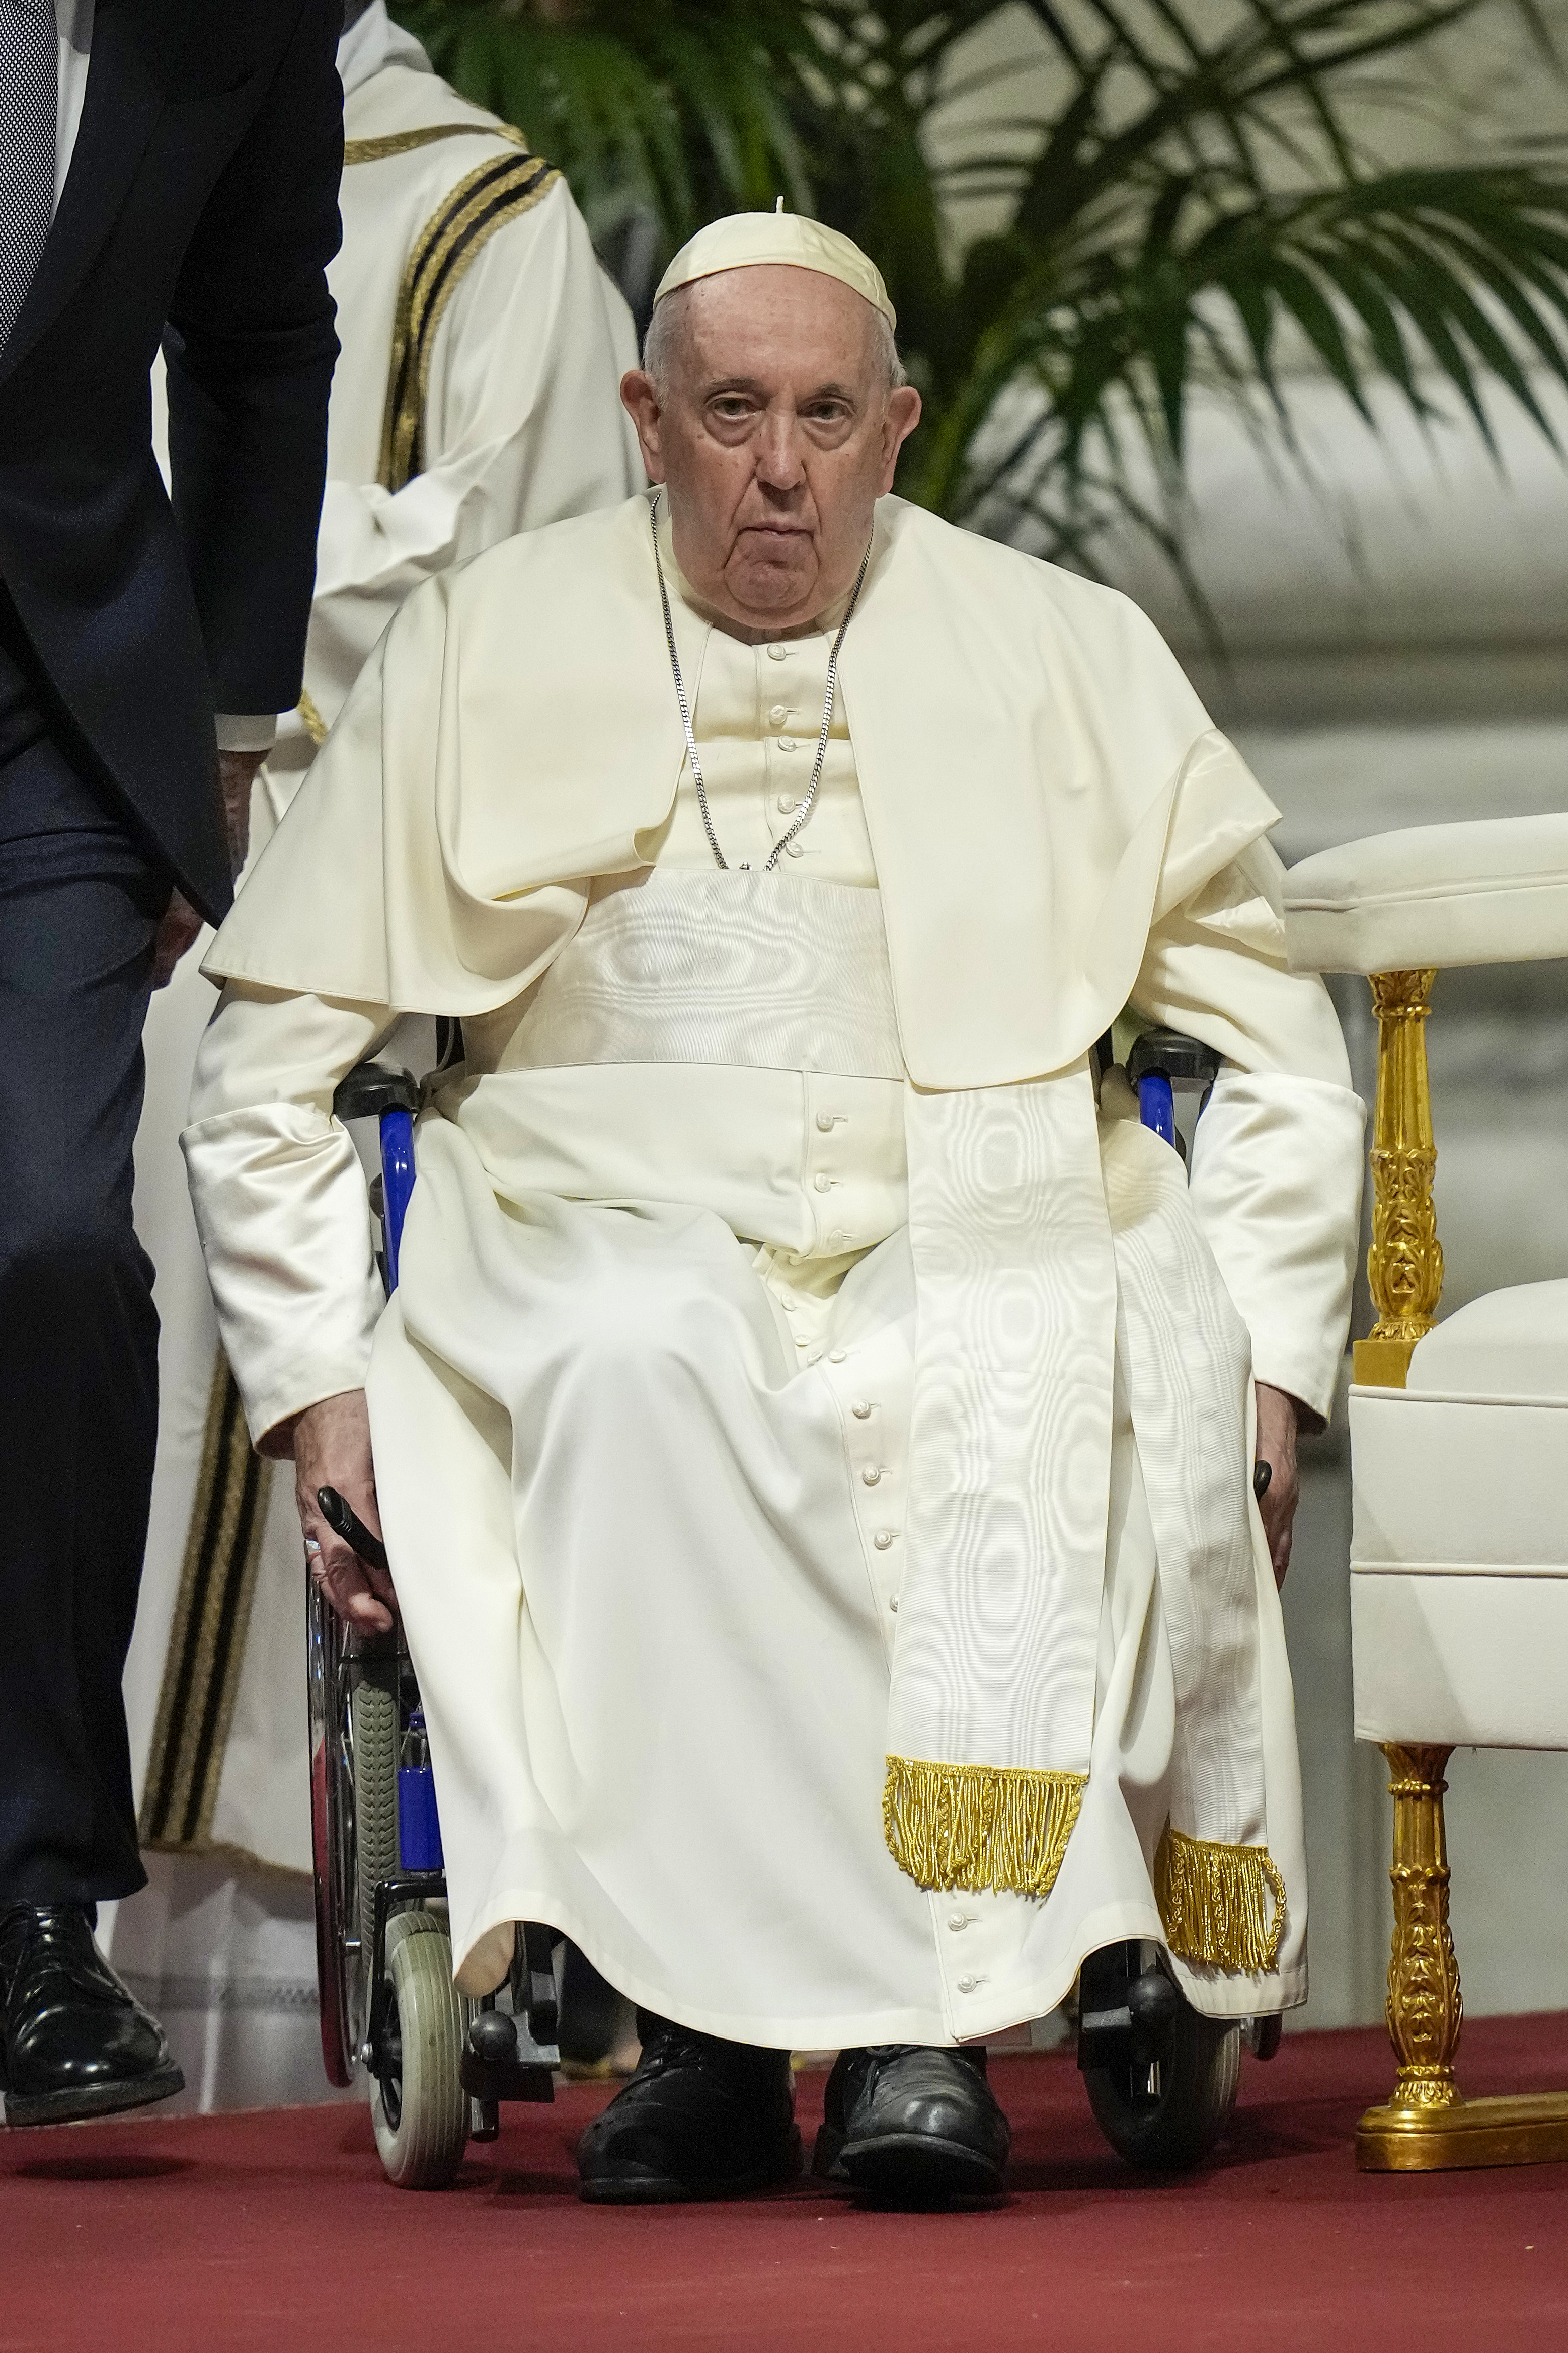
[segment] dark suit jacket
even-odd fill
[[[299,697],[325,461],[327,397],[337,345],[324,269],[338,247],[342,98],[334,68],[342,0],[98,0],[81,128],[50,237],[0,364],[0,568],[63,744],[110,796],[205,914],[220,920],[232,896],[214,747],[213,715],[289,710]],[[150,368],[162,338],[168,354],[173,509],[163,489],[150,445]]]

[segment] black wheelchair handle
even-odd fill
[[[1272,1472],[1270,1462],[1260,1460],[1255,1462],[1253,1475],[1253,1484],[1255,1498],[1260,1502],[1268,1491],[1271,1482]]]
[[[318,1504],[324,1518],[336,1535],[348,1544],[364,1564],[386,1575],[390,1575],[389,1561],[384,1544],[364,1525],[339,1492],[329,1485],[318,1489]]]
[[[1130,1050],[1126,1065],[1130,1081],[1135,1087],[1143,1077],[1156,1073],[1163,1075],[1176,1091],[1199,1092],[1211,1087],[1218,1074],[1221,1058],[1211,1047],[1185,1034],[1161,1028],[1142,1032]]]
[[[377,1116],[389,1108],[416,1113],[420,1104],[420,1085],[406,1070],[393,1070],[371,1060],[355,1066],[339,1084],[333,1096],[332,1113],[341,1121]]]

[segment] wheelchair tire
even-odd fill
[[[366,1968],[373,1947],[375,1888],[379,1881],[395,1876],[398,1871],[397,1778],[399,1733],[396,1662],[378,1662],[367,1668],[352,1698],[353,1781],[354,1875],[359,1935]]]
[[[386,1948],[393,2007],[387,2036],[393,2064],[371,2084],[371,2111],[376,2144],[386,2176],[396,2186],[413,2190],[447,2187],[458,2170],[469,2133],[469,2101],[458,2077],[468,2009],[452,1984],[450,1946],[444,1921],[426,1912],[396,1914],[387,1927]]]
[[[1085,2067],[1084,2081],[1095,2119],[1113,2148],[1128,2162],[1146,2170],[1180,2171],[1198,2164],[1222,2137],[1233,2113],[1238,2090],[1242,2033],[1239,2023],[1208,2019],[1197,2011],[1178,1991],[1168,2056],[1161,2062],[1159,2092],[1152,2094],[1134,2079],[1147,2071],[1132,2066]]]
[[[314,1904],[321,2034],[324,2070],[331,2083],[344,2089],[353,2082],[363,2024],[363,1966],[351,1961],[346,1944],[357,1923],[353,1860],[353,1784],[350,1765],[346,1661],[340,1625],[316,1583],[307,1577],[308,1676]]]

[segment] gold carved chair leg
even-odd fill
[[[1357,2130],[1356,2162],[1361,2170],[1412,2171],[1568,2159],[1568,2092],[1465,2100],[1458,2091],[1453,2065],[1464,2017],[1459,1976],[1448,1920],[1448,1879],[1443,1802],[1448,1746],[1384,1745],[1394,1810],[1392,1880],[1394,1917],[1388,1980],[1387,2022],[1399,2068],[1392,2099],[1363,2115]]]
[[[1394,1811],[1392,1878],[1394,1913],[1386,2016],[1399,2069],[1392,2099],[1362,2116],[1355,2156],[1362,2169],[1414,2171],[1568,2158],[1568,2092],[1466,2101],[1458,2090],[1454,2064],[1463,2015],[1458,1968],[1448,1925],[1448,1873],[1443,1808],[1447,1746],[1386,1745]],[[1434,1324],[1444,1272],[1432,1191],[1436,1163],[1425,1030],[1436,970],[1417,969],[1374,974],[1370,984],[1380,1032],[1373,1151],[1373,1204],[1368,1275],[1377,1318],[1371,1335],[1354,1345],[1353,1378],[1360,1385],[1404,1388],[1413,1349]]]

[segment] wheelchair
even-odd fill
[[[552,1931],[520,1923],[507,1984],[476,2003],[455,1991],[439,1826],[416,1681],[402,1630],[374,1636],[343,1627],[312,1579],[308,1579],[308,1667],[315,1916],[322,2058],[329,2081],[346,2089],[363,2071],[377,2147],[389,2180],[405,2189],[441,2189],[455,2178],[468,2142],[495,2139],[501,2101],[551,2102],[559,2059]],[[1089,1955],[1079,1975],[1077,2056],[1096,2122],[1119,2155],[1142,2169],[1180,2170],[1197,2164],[1223,2137],[1237,2101],[1242,2042],[1265,2060],[1279,2047],[1279,2017],[1236,2022],[1206,2019],[1184,1999],[1157,1944],[1131,1940]],[[383,1229],[382,1272],[389,1293],[396,1286],[403,1221],[414,1184],[413,1126],[421,1092],[409,1073],[370,1061],[352,1071],[335,1092],[333,1113],[342,1121],[378,1119],[381,1176],[371,1195]],[[1177,1094],[1197,1094],[1200,1113],[1218,1070],[1218,1056],[1189,1037],[1152,1029],[1134,1041],[1125,1065],[1144,1123],[1186,1156],[1174,1114]],[[1101,1073],[1113,1057],[1109,1034],[1095,1050]]]
[[[322,2058],[329,2081],[346,2089],[362,2071],[367,2081],[376,2147],[388,2179],[402,2189],[441,2189],[454,2179],[468,2140],[494,2140],[502,2100],[551,2102],[559,2058],[552,1932],[520,1923],[508,1981],[499,1991],[473,2003],[455,1990],[439,1824],[417,1684],[402,1630],[377,1636],[344,1627],[313,1580],[308,1578],[307,1652],[315,1926]],[[395,1287],[402,1225],[414,1181],[412,1132],[420,1090],[409,1074],[368,1062],[351,1072],[335,1093],[333,1111],[342,1121],[378,1118],[382,1167],[377,1208],[383,1226],[382,1271],[389,1292]]]

